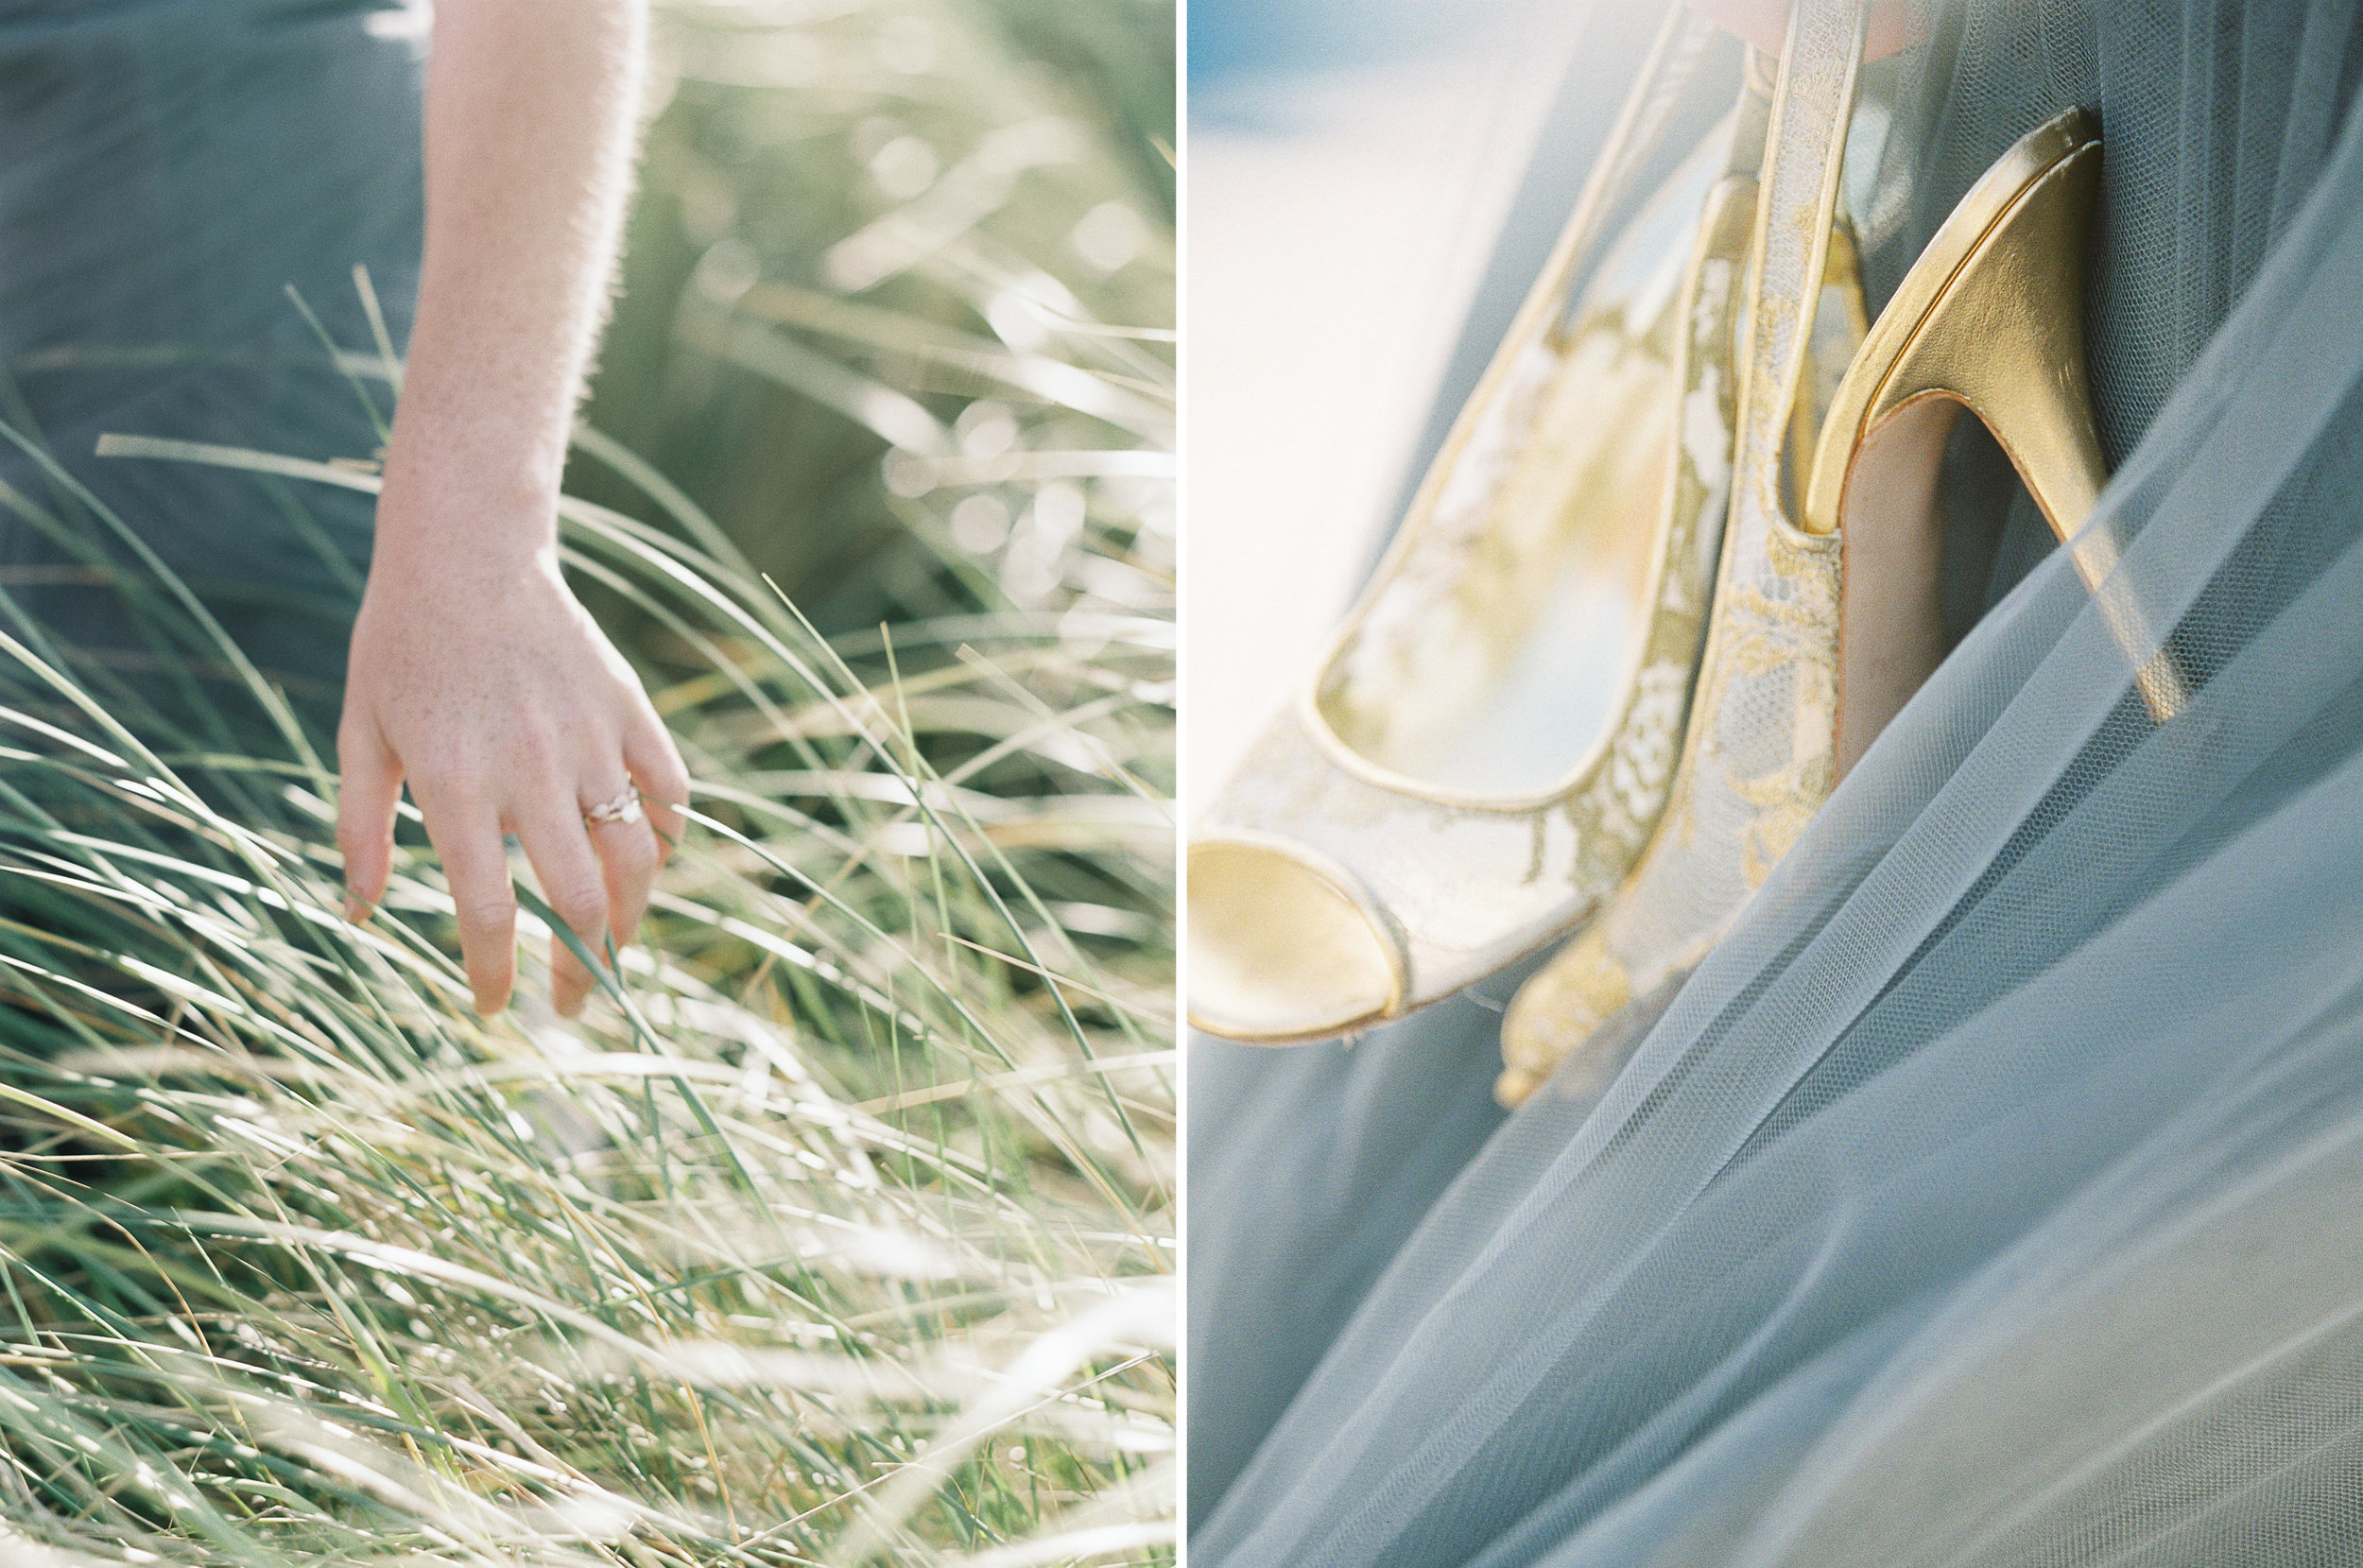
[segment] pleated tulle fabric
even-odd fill
[[[1965,186],[2018,135],[2069,102],[2098,109],[2107,144],[2104,209],[2088,323],[2104,437],[2121,464],[2100,511],[2130,542],[2116,585],[2162,628],[2194,694],[2172,722],[2154,724],[2084,588],[1969,439],[1953,456],[1952,597],[1968,632],[1595,1099],[1546,1089],[1497,1128],[1484,1111],[1493,1015],[1478,996],[1346,1045],[1271,1054],[1199,1041],[1192,1066],[1190,1283],[1193,1560],[1229,1565],[2328,1564],[2363,1561],[2363,138],[2348,116],[2360,40],[2352,5],[2093,6],[1971,3],[1932,12],[1923,45],[1887,66],[1878,209],[1860,214],[1873,295],[1887,290]]]
[[[389,416],[392,400],[354,272],[366,267],[392,342],[405,342],[422,241],[421,114],[426,12],[395,0],[0,0],[0,420],[41,441],[211,604],[266,670],[330,711],[370,550],[371,498],[315,485],[260,485],[251,474],[188,464],[95,457],[98,437],[112,433],[250,448],[312,459],[370,459],[383,439],[363,397]],[[134,566],[123,544],[14,445],[0,444],[0,584],[57,636],[136,665],[141,640],[106,572]]]

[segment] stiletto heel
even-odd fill
[[[1499,1098],[1515,1105],[1636,997],[1657,993],[1700,959],[1819,809],[1837,775],[1855,761],[1944,654],[1936,597],[1940,538],[1934,487],[1947,432],[1964,408],[1986,422],[2074,557],[2152,715],[2163,722],[2184,703],[2184,683],[2112,577],[2115,541],[2080,527],[2107,478],[2090,414],[2081,330],[2082,264],[2101,153],[2090,117],[2071,111],[2026,136],[1964,198],[1897,290],[1831,400],[1806,486],[1800,528],[1782,516],[1781,439],[1796,374],[1801,265],[1795,247],[1775,255],[1779,235],[1820,235],[1829,223],[1854,77],[1825,62],[1858,59],[1860,14],[1847,0],[1800,0],[1774,103],[1773,161],[1758,222],[1736,478],[1714,617],[1679,776],[1650,847],[1603,915],[1522,989],[1505,1018]],[[1797,60],[1822,62],[1800,79]]]
[[[1939,462],[1953,423],[1964,410],[1980,419],[2007,455],[2057,537],[2068,542],[2088,516],[2108,476],[2091,414],[2081,320],[2086,251],[2101,166],[2102,146],[2090,115],[2071,109],[2024,137],[1968,192],[1905,278],[1834,397],[1818,442],[1802,523],[1807,534],[1839,536],[1843,553],[1835,775],[1841,778],[1944,655],[1935,599],[1941,532],[1936,494]],[[2083,542],[2074,558],[2123,646],[2137,656],[2136,682],[2154,718],[2168,719],[2187,699],[2178,674],[2108,594],[2106,580],[2116,560],[2113,541]]]

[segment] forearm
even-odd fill
[[[364,919],[388,884],[397,805],[406,784],[443,866],[474,997],[487,1012],[505,1006],[513,981],[515,910],[505,834],[517,836],[548,904],[591,949],[631,940],[666,846],[680,837],[690,782],[635,674],[565,585],[555,551],[555,508],[573,413],[605,306],[630,180],[644,57],[645,0],[440,0],[425,110],[426,238],[419,303],[378,510],[375,553],[354,627],[339,737],[339,842],[346,855],[351,914]],[[562,1012],[579,1008],[593,987],[593,974],[554,938],[552,998]],[[646,815],[613,806],[646,794]]]
[[[552,540],[555,497],[584,371],[602,323],[629,188],[645,53],[646,0],[444,0],[439,5],[425,105],[426,238],[419,301],[380,513],[380,555],[429,551],[444,559],[508,559],[546,551]]]

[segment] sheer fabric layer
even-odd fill
[[[2346,124],[2357,40],[2352,6],[2078,9],[1975,5],[1929,16],[1929,44],[1894,67],[1879,209],[1861,215],[1873,289],[1889,288],[1962,188],[2014,137],[2070,101],[2099,110],[2108,145],[2103,236],[2090,317],[2104,435],[2123,462],[2102,510],[2130,539],[2120,585],[2165,627],[2197,691],[2186,713],[2157,727],[2074,573],[2024,538],[2027,510],[1965,440],[1952,468],[1954,602],[1980,621],[1847,782],[1735,928],[1655,1022],[1603,1100],[1543,1094],[1493,1134],[1412,1229],[1391,1175],[1322,1160],[1324,1146],[1377,1124],[1370,1103],[1333,1098],[1298,1116],[1205,1115],[1208,1103],[1256,1103],[1246,1058],[1204,1054],[1194,1076],[1193,1316],[1212,1293],[1233,1320],[1192,1362],[1194,1440],[1254,1451],[1192,1537],[1199,1560],[1230,1564],[2331,1564],[2363,1558],[2363,1246],[2352,1222],[2363,1192],[2363,138]],[[1417,1021],[1282,1075],[1297,1105],[1354,1079],[1388,1084],[1385,1124],[1412,1129],[1468,1101],[1468,1022]],[[1350,1311],[1250,1283],[1297,1273],[1372,1280]],[[1309,1370],[1223,1358],[1258,1328],[1323,1350]],[[1354,1233],[1304,1223],[1367,1199],[1398,1221]],[[1241,1375],[1255,1400],[1206,1396]]]

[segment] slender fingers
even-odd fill
[[[499,815],[489,796],[438,792],[429,788],[419,801],[429,837],[440,860],[454,903],[464,965],[478,1012],[490,1016],[506,1007],[513,988],[515,962],[515,905]]]
[[[590,843],[598,856],[605,885],[610,933],[618,951],[632,939],[647,909],[657,875],[664,860],[664,850],[650,821],[643,814],[635,819],[608,821],[590,826]]]
[[[517,820],[518,837],[539,881],[545,903],[593,955],[603,956],[611,926],[609,885],[584,822],[573,783],[553,781],[538,791],[529,814]],[[553,932],[550,957],[553,1006],[564,1016],[578,1014],[596,980],[559,934]]]
[[[345,864],[346,918],[358,922],[383,898],[389,879],[395,818],[404,774],[400,761],[381,736],[374,722],[365,716],[350,716],[340,727],[337,750],[340,770],[336,837]]]
[[[596,784],[581,788],[553,779],[532,793],[528,807],[501,809],[455,791],[432,791],[420,802],[457,905],[463,960],[479,1012],[491,1014],[506,1006],[514,987],[515,901],[502,837],[503,826],[513,827],[550,908],[596,958],[630,942],[645,915],[658,872],[684,829],[689,779],[668,734],[649,712],[625,739],[623,761],[629,783],[603,769]],[[562,938],[554,933],[550,956],[553,1006],[565,1017],[579,1013],[597,979]],[[588,805],[630,798],[635,785],[644,799],[632,820],[585,821]],[[382,895],[400,775],[397,768],[385,795],[383,845],[378,853],[375,890]],[[340,806],[340,837],[347,810],[357,823],[380,808],[366,794]]]
[[[642,795],[642,805],[660,846],[662,858],[668,859],[681,841],[686,826],[685,808],[689,802],[690,780],[674,742],[661,721],[646,706],[626,735],[622,760]]]
[[[599,860],[607,895],[608,929],[617,952],[632,940],[647,911],[656,878],[685,830],[689,780],[669,733],[644,703],[621,748],[626,780],[599,774],[584,798],[597,803],[638,797],[639,810],[621,819],[586,821],[591,845]],[[582,975],[583,998],[570,994],[556,997],[561,1012],[572,1013],[587,994],[591,977]],[[554,968],[554,992],[560,991],[560,971]]]

